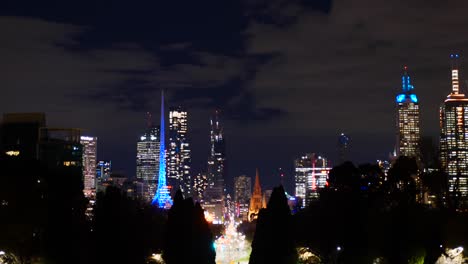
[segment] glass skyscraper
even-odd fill
[[[159,132],[159,128],[152,126],[150,121],[148,121],[148,125],[146,130],[144,134],[140,137],[137,143],[136,172],[136,179],[142,182],[143,192],[142,190],[144,200],[150,202],[153,198],[156,189],[158,178],[157,176],[159,172],[160,147]],[[150,114],[147,120],[150,120]]]
[[[468,207],[468,114],[468,100],[463,93],[460,92],[457,60],[459,55],[451,55],[452,63],[452,72],[451,77],[452,91],[447,97],[440,109],[440,125],[441,129],[440,144],[440,157],[442,166],[448,177],[448,185],[450,197],[457,207]]]
[[[419,163],[420,159],[420,120],[419,116],[420,114],[418,98],[414,92],[414,87],[411,83],[410,78],[407,71],[407,67],[405,65],[402,80],[402,92],[396,96],[396,111],[397,143],[396,151],[398,156],[414,157]]]
[[[191,156],[190,145],[187,136],[187,111],[180,107],[175,108],[171,108],[169,112],[169,146],[167,160],[167,177],[168,183],[172,188],[173,191],[180,189],[185,197],[192,196],[191,192],[192,180],[190,172],[191,160]]]

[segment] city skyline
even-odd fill
[[[188,128],[191,134],[192,163],[194,172],[202,171],[209,148],[209,125],[206,121],[214,108],[223,111],[229,161],[226,184],[232,189],[233,177],[242,174],[250,176],[257,166],[262,170],[264,184],[270,188],[279,182],[273,175],[279,166],[286,170],[285,185],[291,191],[293,179],[293,160],[298,154],[315,151],[327,156],[333,162],[337,160],[336,137],[343,131],[353,139],[349,155],[356,163],[373,162],[377,159],[385,159],[394,148],[394,97],[400,88],[399,76],[402,65],[408,65],[416,81],[421,109],[421,136],[431,136],[434,142],[439,141],[438,109],[450,79],[448,55],[459,52],[462,69],[468,35],[463,34],[468,23],[465,18],[466,1],[456,1],[435,7],[419,0],[402,9],[402,2],[360,0],[359,9],[348,3],[333,1],[304,2],[275,0],[267,2],[221,4],[217,3],[187,3],[187,12],[179,12],[179,7],[171,3],[145,3],[138,6],[117,4],[110,10],[106,4],[92,6],[84,3],[71,9],[63,4],[39,6],[35,3],[25,6],[6,4],[1,12],[0,24],[3,34],[0,49],[2,74],[0,85],[5,92],[0,101],[0,112],[46,112],[51,126],[83,127],[85,134],[98,136],[98,159],[113,160],[114,171],[135,177],[135,138],[139,137],[146,112],[158,113],[160,88],[166,89],[169,104],[186,106],[191,118]],[[460,74],[460,88],[466,90],[464,70]],[[246,145],[257,145],[255,153],[244,150]]]

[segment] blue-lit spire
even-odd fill
[[[173,204],[172,202],[167,184],[166,183],[166,169],[165,146],[165,133],[164,110],[164,94],[162,90],[161,97],[161,110],[160,133],[160,144],[159,167],[159,172],[158,185],[157,190],[152,202],[153,205],[157,204],[159,208],[165,208]]]
[[[407,72],[407,66],[404,66],[404,72],[402,78],[402,88],[405,93],[409,92],[414,89],[414,86],[411,84],[410,77]]]
[[[398,103],[402,103],[409,99],[410,101],[414,103],[418,103],[418,99],[416,95],[416,94],[411,93],[414,88],[414,87],[411,83],[410,77],[408,74],[407,70],[407,66],[404,66],[404,72],[402,78],[402,90],[403,92],[397,95],[396,98],[396,102]]]

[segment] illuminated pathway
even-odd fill
[[[251,250],[250,242],[245,240],[245,236],[237,231],[237,226],[238,224],[232,221],[227,224],[226,229],[225,235],[224,235],[215,240],[216,258],[216,263],[219,264],[244,264],[248,263]]]

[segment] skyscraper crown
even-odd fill
[[[402,93],[401,93],[396,96],[396,102],[399,103],[410,102],[414,103],[418,103],[418,100],[417,95],[411,92],[414,90],[414,86],[411,84],[411,80],[407,70],[408,70],[408,66],[404,66],[403,70],[404,70],[402,78]]]

